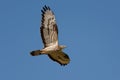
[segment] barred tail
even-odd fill
[[[38,50],[36,50],[29,53],[33,56],[37,56],[40,55],[42,51]]]

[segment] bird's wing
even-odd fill
[[[49,54],[48,55],[51,60],[52,58],[52,60],[57,62],[62,65],[67,65],[70,61],[70,60],[69,56],[65,53],[61,51],[54,51]]]
[[[41,30],[41,35],[44,45],[44,47],[47,47],[55,45],[57,46],[58,45],[58,30],[57,25],[55,19],[54,13],[51,11],[49,7],[46,6],[45,5],[41,11],[42,13],[42,17]],[[57,45],[56,44],[57,42]]]

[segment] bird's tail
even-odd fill
[[[37,56],[42,54],[42,51],[38,50],[36,50],[29,53],[33,56]]]

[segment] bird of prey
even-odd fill
[[[65,48],[65,46],[63,45],[59,45],[58,40],[58,30],[54,14],[51,10],[50,7],[45,5],[41,11],[42,13],[42,17],[40,30],[42,39],[44,46],[45,47],[41,50],[35,50],[29,53],[33,56],[43,55],[42,54],[48,55],[48,57],[54,61],[58,62],[60,65],[67,65],[70,61],[70,59],[68,55],[61,50]]]

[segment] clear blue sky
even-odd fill
[[[120,80],[120,0],[71,0],[67,1],[63,0],[0,0],[0,80]],[[55,14],[59,30],[59,39],[60,43],[65,45],[68,47],[64,51],[70,56],[71,60],[70,64],[64,67],[50,60],[47,56],[43,56],[33,57],[29,55],[29,52],[33,50],[40,49],[43,47],[42,41],[41,39],[39,30],[41,18],[41,10],[44,5],[49,5]]]

